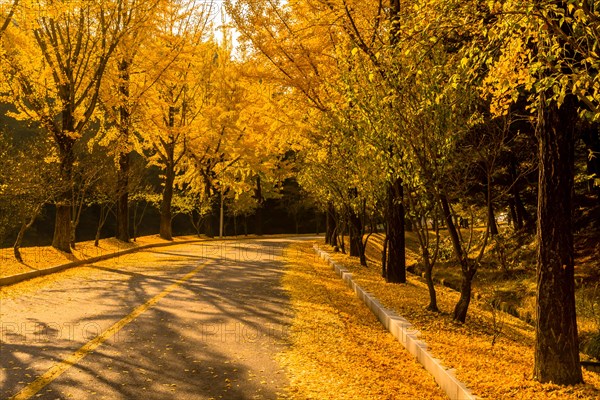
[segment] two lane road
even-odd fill
[[[270,399],[285,398],[286,376],[273,357],[286,345],[287,328],[290,317],[288,300],[280,285],[282,270],[281,256],[292,239],[267,239],[239,242],[226,241],[179,245],[137,253],[0,289],[0,398],[78,399],[89,398],[124,399],[140,398],[147,399]]]

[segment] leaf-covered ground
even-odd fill
[[[523,235],[508,239],[504,238],[505,251],[516,251],[511,257],[513,265],[506,272],[501,268],[496,249],[497,242],[488,246],[482,263],[473,281],[473,297],[488,305],[494,303],[525,321],[532,321],[535,315],[536,299],[536,243],[528,236]],[[598,234],[592,239],[593,233],[577,233],[575,243],[577,247],[575,262],[576,294],[577,318],[581,348],[585,350],[590,340],[599,333],[600,325],[600,313],[595,305],[600,299],[600,292],[597,288],[600,275],[600,266],[597,261],[597,255],[600,251],[600,242]],[[443,279],[447,286],[458,290],[462,278],[460,268],[454,258],[449,242],[446,242],[446,261],[438,260],[433,271],[434,278],[439,282]],[[376,233],[371,236],[367,246],[366,253],[369,265],[376,270],[380,267],[381,252],[383,248],[384,233]],[[406,255],[407,267],[415,267],[418,275],[423,266],[418,263],[420,250],[418,240],[414,232],[406,232]],[[595,353],[584,355],[584,359],[590,359]],[[442,232],[442,236],[447,241],[447,232]],[[510,229],[503,224],[502,229]]]
[[[135,242],[125,243],[113,238],[101,239],[98,246],[94,246],[94,241],[86,241],[77,243],[71,254],[60,251],[50,246],[40,246],[24,247],[20,250],[23,258],[23,262],[18,262],[14,257],[12,248],[0,248],[0,277],[4,277],[27,272],[34,270],[39,270],[80,260],[83,260],[103,255],[151,244],[164,243],[168,241],[161,239],[158,235],[151,235],[137,238]],[[196,235],[174,237],[173,242],[179,242],[187,240],[199,239]]]
[[[310,244],[294,244],[286,254],[286,271],[283,284],[290,296],[294,314],[290,335],[290,349],[280,354],[280,360],[287,368],[291,383],[290,394],[293,399],[438,399],[446,398],[433,379],[380,324],[370,312],[332,271],[329,266],[316,256]]]
[[[329,250],[332,258],[351,271],[355,281],[369,292],[374,293],[384,306],[393,309],[406,318],[422,333],[422,337],[435,357],[440,358],[447,367],[455,368],[458,379],[466,383],[476,396],[488,399],[600,399],[600,375],[584,370],[585,384],[569,387],[538,383],[532,380],[534,335],[534,329],[522,321],[504,313],[493,313],[485,302],[472,301],[465,325],[452,322],[451,312],[458,299],[458,293],[448,288],[436,286],[438,295],[438,305],[442,312],[438,314],[425,310],[428,300],[428,293],[424,282],[419,278],[409,275],[407,284],[388,284],[380,277],[380,265],[372,262],[368,268],[360,267],[358,260],[339,253],[333,253],[329,247],[321,245],[323,249]],[[495,336],[497,341],[491,345]]]

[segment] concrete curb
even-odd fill
[[[427,350],[427,344],[420,339],[420,333],[404,318],[398,315],[392,310],[384,308],[381,304],[372,294],[367,292],[352,280],[352,274],[332,260],[326,252],[320,249],[318,245],[314,245],[314,250],[321,258],[329,263],[338,276],[354,291],[358,298],[362,300],[384,326],[417,360],[433,377],[443,391],[453,400],[473,400],[477,399],[465,385],[456,378],[454,370],[446,368],[439,359],[434,358]]]
[[[182,244],[187,244],[207,241],[210,239],[193,239],[184,241],[149,244],[120,251],[116,251],[99,256],[55,266],[48,268],[37,270],[0,278],[0,287],[15,284],[30,279],[48,275],[71,268],[97,262],[151,248],[172,246]]]

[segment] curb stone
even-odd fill
[[[313,247],[316,253],[324,260],[328,262],[336,273],[355,293],[358,298],[364,302],[381,323],[433,377],[443,391],[453,400],[475,400],[479,398],[474,396],[464,383],[458,380],[455,375],[455,370],[445,367],[439,359],[435,358],[428,352],[426,343],[420,339],[420,332],[413,327],[406,319],[398,315],[392,310],[384,308],[373,294],[367,292],[352,280],[352,274],[331,259],[328,253],[322,250],[315,243]]]

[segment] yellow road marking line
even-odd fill
[[[189,273],[182,277],[145,303],[137,307],[129,314],[114,324],[98,336],[84,345],[79,349],[60,362],[54,365],[43,374],[33,381],[8,400],[22,400],[29,399],[71,367],[76,364],[93,351],[117,333],[128,324],[188,280],[205,267],[209,261],[206,261]]]

